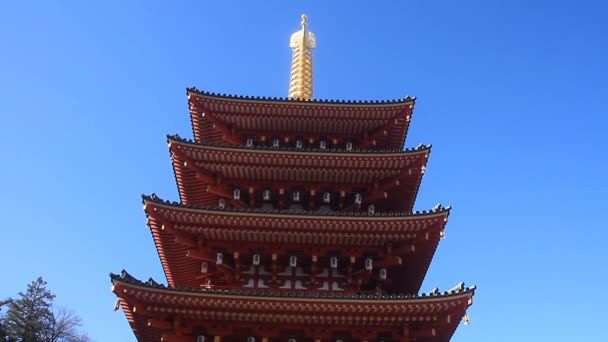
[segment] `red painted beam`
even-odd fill
[[[178,336],[177,334],[173,333],[164,333],[161,338],[161,342],[195,342],[196,338],[192,336]]]
[[[174,232],[174,241],[179,244],[192,248],[197,247],[197,242],[191,237],[179,232]]]
[[[173,324],[167,321],[159,319],[149,319],[147,322],[147,326],[149,327],[161,329],[171,329],[173,328]]]
[[[186,256],[192,258],[199,260],[211,262],[211,263],[215,264],[217,258],[206,250],[202,250],[194,248],[192,248],[187,250]]]

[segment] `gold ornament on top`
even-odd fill
[[[316,46],[316,40],[314,34],[307,30],[307,16],[302,14],[301,29],[291,35],[290,46],[292,49],[292,60],[289,91],[289,98],[304,99],[312,99],[313,95],[313,70],[312,51]]]

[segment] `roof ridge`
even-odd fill
[[[326,292],[288,291],[248,289],[213,289],[182,287],[172,287],[157,283],[151,278],[146,282],[141,281],[131,275],[124,268],[120,274],[110,273],[111,282],[118,281],[149,288],[158,289],[171,290],[181,292],[215,294],[224,295],[266,297],[282,297],[303,298],[326,299],[372,299],[391,300],[414,299],[419,299],[431,297],[436,298],[444,298],[468,293],[475,294],[476,286],[465,287],[463,282],[454,288],[441,292],[436,288],[429,293],[413,294],[372,294],[368,293],[358,294],[354,293]]]
[[[183,208],[209,210],[221,212],[233,212],[263,214],[282,214],[308,216],[325,216],[348,217],[402,217],[421,216],[445,212],[450,212],[452,206],[443,206],[439,204],[429,210],[406,212],[377,212],[370,214],[366,211],[360,211],[356,212],[350,211],[321,211],[285,209],[240,208],[226,207],[222,209],[218,206],[213,206],[194,204],[186,204],[175,201],[163,200],[154,193],[148,195],[142,194],[142,202],[149,201],[160,204]]]
[[[274,97],[239,95],[211,92],[200,90],[194,86],[190,87],[186,87],[186,93],[193,92],[202,95],[222,98],[247,100],[264,101],[306,103],[312,103],[323,104],[327,103],[334,104],[374,105],[381,104],[394,104],[410,102],[415,102],[417,96],[406,96],[400,99],[378,100],[349,100],[327,99],[306,99],[283,97]]]
[[[283,151],[325,153],[365,154],[370,154],[410,152],[429,150],[432,148],[432,144],[420,144],[415,147],[400,149],[353,149],[349,151],[345,149],[338,149],[332,148],[328,149],[310,148],[303,148],[299,149],[294,147],[286,146],[277,147],[267,146],[263,146],[247,147],[242,145],[220,142],[222,143],[214,142],[203,142],[192,140],[194,139],[183,138],[178,134],[167,134],[167,141],[173,140],[194,145],[203,146],[220,147],[251,150],[272,151]]]

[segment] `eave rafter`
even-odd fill
[[[191,115],[199,115],[203,119],[207,119],[212,123],[214,128],[223,133],[223,140],[230,143],[239,144],[243,143],[238,127],[235,125],[230,125],[216,118],[212,112],[206,109],[197,97],[193,97],[188,93],[188,100],[190,107]]]
[[[377,145],[376,139],[381,136],[386,137],[389,135],[389,131],[394,127],[399,124],[403,124],[402,120],[405,120],[409,126],[413,104],[410,104],[409,108],[403,110],[400,114],[395,116],[389,120],[386,124],[373,130],[365,131],[360,135],[357,140],[361,148],[366,148]]]
[[[174,144],[170,141],[168,145],[171,152],[171,157],[173,162],[181,165],[186,168],[189,168],[195,171],[196,178],[202,183],[206,185],[205,191],[225,199],[234,207],[240,208],[245,206],[243,203],[233,198],[233,195],[223,182],[224,178],[222,174],[218,172],[212,172],[198,165],[198,163],[181,150],[181,146]]]
[[[222,175],[219,173],[213,173],[199,166],[196,161],[191,158],[185,153],[180,150],[180,146],[174,145],[169,141],[169,148],[172,154],[172,160],[179,163],[180,161],[183,166],[187,168],[192,168],[196,173],[196,177],[204,183],[202,184],[215,185],[220,185],[222,182]],[[175,160],[175,156],[179,156],[179,160]]]

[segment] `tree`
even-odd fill
[[[20,292],[16,299],[10,299],[1,303],[8,307],[7,313],[0,317],[0,341],[15,342],[80,342],[89,341],[88,337],[77,330],[81,325],[81,318],[65,308],[54,308],[53,303],[55,295],[46,288],[47,283],[42,278],[38,279],[29,284],[25,293]]]
[[[1,301],[0,299],[0,341],[9,341],[8,335],[5,325],[4,321],[4,317],[2,314],[2,308],[10,302],[8,301]]]
[[[8,306],[8,310],[4,319],[4,324],[8,336],[12,339],[19,341],[43,342],[46,334],[47,327],[52,324],[53,319],[52,306],[52,302],[55,297],[46,287],[47,283],[41,278],[38,279],[29,284],[25,293],[20,292],[17,299],[10,300]]]

